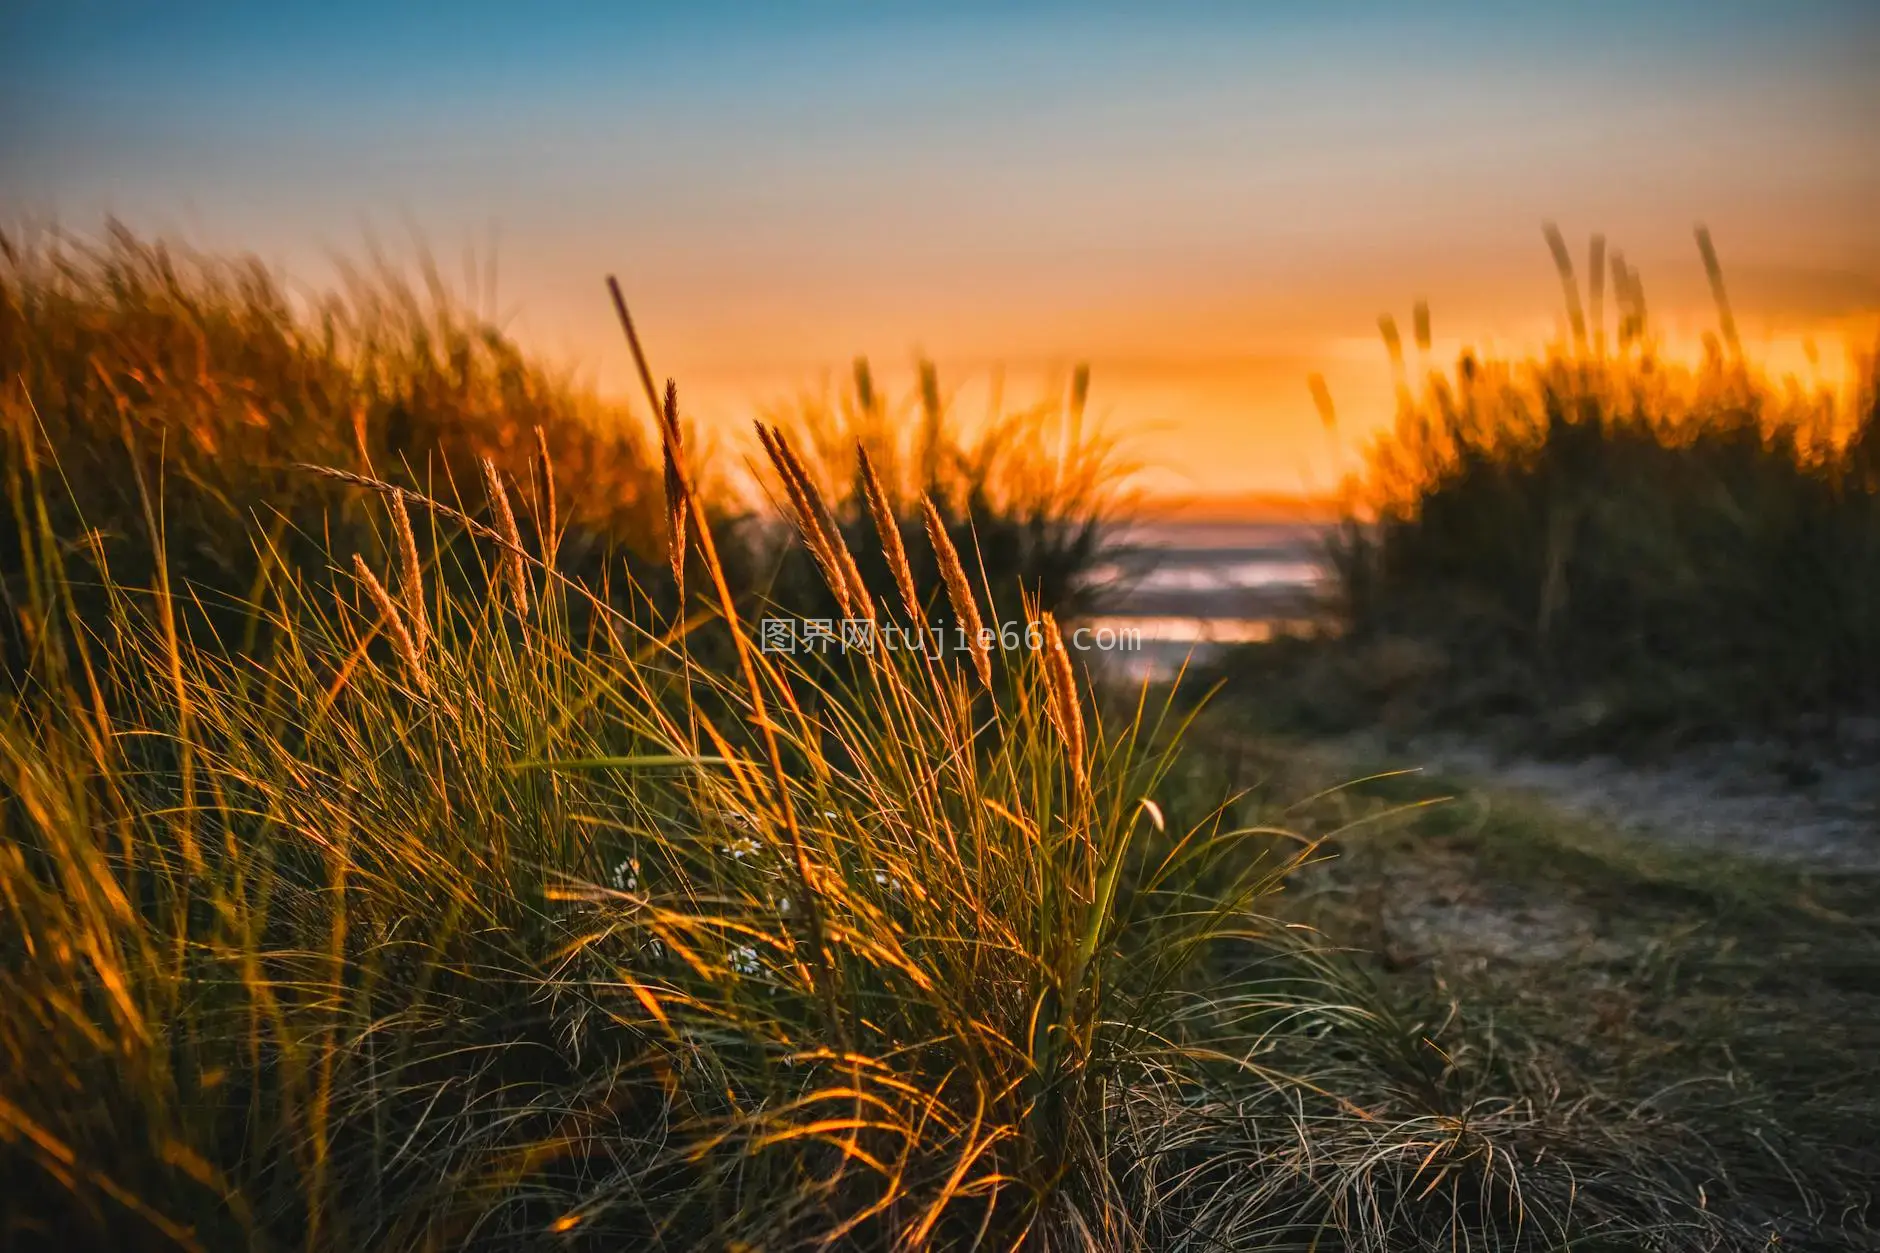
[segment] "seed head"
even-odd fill
[[[817,561],[845,616],[859,614],[872,620],[875,616],[872,602],[853,557],[822,494],[781,431],[759,426],[760,439],[783,481],[797,519],[799,530]]]
[[[681,602],[684,598],[685,555],[687,546],[687,499],[683,472],[683,449],[675,381],[668,379],[662,412],[661,431],[664,489],[667,510],[669,562]]]
[[[400,583],[415,645],[421,655],[427,647],[430,635],[419,555],[412,526],[403,492],[393,495],[391,513],[400,561]]]
[[[949,600],[956,618],[968,634],[969,653],[975,671],[986,690],[991,691],[990,647],[984,638],[983,625],[959,554],[947,532],[944,520],[930,497],[923,496],[925,526],[948,591]]]
[[[1042,614],[1042,658],[1046,684],[1047,714],[1065,746],[1079,790],[1088,785],[1085,732],[1073,668],[1054,616],[1048,612]]]
[[[921,612],[919,599],[894,509],[876,473],[866,450],[858,445],[858,462],[867,503],[888,564],[910,617],[918,620]]]
[[[519,617],[526,617],[529,609],[528,583],[519,528],[500,474],[492,460],[486,457],[481,460],[486,487],[498,534],[505,547],[501,565],[502,575],[510,590],[512,602]]]
[[[428,690],[428,681],[416,644],[392,597],[361,556],[354,554],[354,567],[357,578],[378,610],[394,647],[420,690]]]
[[[558,544],[560,532],[553,463],[544,429],[539,423],[534,429],[543,481],[543,509],[547,525],[542,536],[545,562],[552,565],[554,560],[554,549]]]

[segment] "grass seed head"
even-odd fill
[[[428,690],[428,679],[415,641],[391,595],[359,554],[354,554],[354,572],[378,610],[392,644],[420,690]]]
[[[503,581],[507,584],[518,617],[526,617],[529,610],[528,582],[519,528],[499,471],[492,460],[486,457],[481,460],[486,487],[497,531],[505,546],[501,567]]]
[[[1064,744],[1079,789],[1087,788],[1086,740],[1080,702],[1073,668],[1059,628],[1053,614],[1047,611],[1041,616],[1042,653],[1047,693],[1047,713]]]
[[[845,616],[858,615],[874,619],[872,602],[858,568],[823,495],[780,430],[759,426],[760,439],[783,481],[798,521],[799,529],[821,569]]]
[[[393,495],[391,513],[400,559],[400,586],[410,620],[410,629],[418,652],[422,655],[428,645],[430,635],[420,559],[413,529],[403,493]]]
[[[865,449],[858,444],[858,462],[868,507],[883,548],[884,555],[910,618],[918,620],[921,613],[920,601],[894,509]]]
[[[969,652],[975,672],[987,690],[991,691],[990,647],[985,640],[983,624],[960,556],[949,535],[943,518],[930,496],[923,496],[923,504],[926,529],[947,588],[949,599],[957,621],[968,634]]]
[[[676,381],[669,379],[665,393],[661,425],[664,489],[667,512],[668,558],[676,586],[683,602],[688,505],[683,472],[683,447],[679,421]]]
[[[545,525],[542,537],[544,562],[552,566],[554,561],[554,551],[558,545],[560,531],[553,460],[550,451],[546,431],[538,423],[534,428],[542,479],[542,506]]]

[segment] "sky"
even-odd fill
[[[1091,402],[1151,468],[1151,490],[1201,494],[1326,491],[1391,405],[1377,317],[1430,302],[1438,359],[1471,345],[1520,352],[1556,333],[1562,301],[1540,225],[1554,219],[1578,249],[1598,230],[1642,272],[1654,314],[1673,343],[1692,342],[1711,317],[1692,228],[1707,223],[1721,251],[1747,346],[1801,371],[1806,340],[1831,364],[1844,338],[1869,335],[1880,306],[1880,7],[1869,3],[1458,4],[972,4],[405,5],[10,2],[0,14],[0,223],[95,231],[107,216],[208,249],[255,253],[301,281],[327,282],[334,258],[428,250],[452,276],[466,251],[495,266],[495,312],[524,343],[624,398],[633,379],[601,280],[619,274],[657,371],[677,377],[690,414],[728,431],[769,405],[842,379],[860,354],[893,389],[925,352],[969,413],[1001,372],[1008,401],[1045,395],[1081,360],[1092,364]],[[1306,385],[1324,373],[1340,412],[1337,438],[1322,429]]]

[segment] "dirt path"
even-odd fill
[[[1299,776],[1287,785],[1304,793],[1385,771],[1418,772],[1357,787],[1379,806],[1445,802],[1335,840],[1336,856],[1302,880],[1343,923],[1353,942],[1398,966],[1534,969],[1559,965],[1598,971],[1646,957],[1684,927],[1705,924],[1717,910],[1739,915],[1748,905],[1835,912],[1847,908],[1864,928],[1880,925],[1880,767],[1811,757],[1805,780],[1781,751],[1748,745],[1712,746],[1645,764],[1605,758],[1557,762],[1498,752],[1480,739],[1422,737],[1405,744],[1363,735],[1293,746]],[[1364,816],[1360,801],[1316,818],[1320,832]],[[1656,888],[1690,894],[1666,900]]]
[[[1360,743],[1351,746],[1368,758],[1395,760],[1496,791],[1530,795],[1569,815],[1598,822],[1621,832],[1699,851],[1709,849],[1811,871],[1880,873],[1880,763],[1861,754],[1839,761],[1816,755],[1799,761],[1793,751],[1752,744],[1705,746],[1645,766],[1602,757],[1570,762],[1546,761],[1500,754],[1485,744],[1457,739],[1426,738],[1392,752]]]
[[[1721,1203],[1767,1227],[1783,1248],[1877,1249],[1880,1093],[1873,1065],[1880,1040],[1880,769],[1811,759],[1803,771],[1780,754],[1747,746],[1709,749],[1646,765],[1605,760],[1550,762],[1497,753],[1480,742],[1341,740],[1282,749],[1274,776],[1282,793],[1419,765],[1422,775],[1370,777],[1287,814],[1287,820],[1328,837],[1328,856],[1300,874],[1288,911],[1350,949],[1374,980],[1422,1024],[1435,1024],[1445,1057],[1493,1056],[1544,1102],[1602,1101],[1681,1131],[1711,1156],[1709,1187]]]

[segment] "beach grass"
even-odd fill
[[[1465,352],[1453,369],[1410,379],[1400,343],[1391,350],[1400,385],[1396,423],[1373,442],[1348,494],[1352,517],[1332,542],[1333,614],[1353,649],[1414,662],[1400,679],[1380,679],[1417,718],[1523,717],[1563,749],[1785,728],[1880,707],[1880,378],[1871,352],[1854,361],[1844,391],[1763,371],[1738,341],[1714,247],[1701,229],[1698,240],[1718,298],[1718,328],[1695,366],[1669,358],[1647,315],[1642,283],[1617,252],[1611,253],[1616,328],[1588,322],[1565,241],[1550,233],[1568,299],[1572,334],[1537,360],[1490,360]],[[1596,237],[1593,264],[1609,256]]]
[[[1709,1160],[1672,1119],[1591,1104],[1471,1054],[1280,905],[1334,830],[1294,834],[1188,742],[1192,712],[1170,692],[1098,686],[1033,584],[996,587],[953,499],[861,439],[849,495],[788,430],[767,428],[760,474],[786,508],[827,602],[881,632],[879,646],[842,655],[766,649],[760,597],[667,384],[651,436],[630,447],[641,563],[598,581],[577,561],[585,506],[547,414],[507,407],[501,369],[460,433],[440,435],[452,473],[428,486],[348,444],[347,372],[307,373],[306,326],[233,277],[201,308],[164,254],[122,242],[134,271],[120,300],[110,265],[9,288],[8,315],[28,349],[6,392],[8,684],[0,700],[0,1230],[17,1246],[231,1249],[822,1248],[1762,1248],[1771,1217],[1708,1199]],[[428,331],[406,320],[399,340],[330,361],[394,360],[403,395],[449,381]],[[944,650],[887,647],[886,628],[972,623],[1014,604],[1023,628]],[[172,462],[177,441],[205,437],[297,441],[265,453],[219,445]],[[283,366],[241,393],[222,366],[249,351]],[[178,516],[162,484],[187,465],[201,518]],[[244,422],[278,384],[295,422]],[[273,487],[305,498],[304,513],[267,512]],[[853,537],[867,525],[880,563],[858,561]]]

